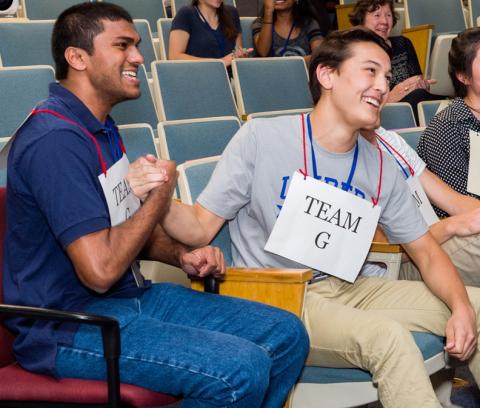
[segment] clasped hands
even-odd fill
[[[129,170],[127,176],[127,180],[132,191],[142,202],[146,200],[153,189],[160,188],[165,188],[167,194],[171,195],[176,184],[177,175],[175,162],[167,160],[159,160],[153,155],[149,154],[139,158],[129,166]],[[184,250],[179,255],[179,262],[182,269],[189,275],[201,277],[212,275],[219,277],[225,273],[225,265],[223,253],[219,248],[211,246],[207,246],[190,251]]]

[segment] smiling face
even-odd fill
[[[293,8],[295,4],[295,0],[274,0],[274,7],[275,11],[289,10]]]
[[[386,41],[390,35],[393,28],[393,13],[391,9],[389,4],[385,4],[380,6],[372,12],[367,12],[365,15],[363,25],[382,37]]]
[[[358,42],[350,45],[350,56],[336,69],[331,69],[327,77],[319,79],[320,83],[329,91],[331,102],[339,115],[349,127],[357,130],[362,128],[369,129],[377,128],[380,123],[380,111],[388,96],[391,73],[390,59],[387,53],[375,43],[369,42]],[[320,67],[316,72],[320,73],[324,67]]]
[[[198,4],[201,5],[205,6],[210,8],[217,9],[220,7],[223,2],[223,0],[199,0]]]
[[[124,20],[113,21],[107,20],[103,20],[104,31],[99,34],[94,38],[93,45],[94,45],[93,54],[87,57],[87,73],[91,84],[97,93],[97,97],[112,106],[124,100],[138,98],[140,95],[140,82],[137,78],[137,73],[139,65],[143,64],[144,60],[138,48],[140,37],[132,24]]]

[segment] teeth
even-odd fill
[[[123,71],[122,74],[129,77],[135,78],[137,77],[137,73],[134,71]]]
[[[380,105],[379,101],[377,99],[369,97],[364,97],[363,100],[368,103],[376,107],[379,107]]]

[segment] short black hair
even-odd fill
[[[118,21],[123,20],[133,24],[133,20],[130,14],[120,6],[106,2],[85,2],[73,6],[63,11],[56,21],[53,30],[51,42],[52,55],[55,63],[56,78],[59,80],[66,79],[68,74],[69,65],[64,56],[65,50],[69,47],[77,47],[86,51],[89,55],[93,55],[94,47],[93,42],[95,37],[99,34],[104,31],[102,20]]]
[[[357,43],[368,42],[376,44],[381,48],[391,57],[391,49],[382,37],[367,28],[361,27],[355,27],[350,29],[341,31],[335,31],[326,36],[318,47],[314,51],[311,57],[309,68],[310,90],[315,105],[320,98],[321,92],[321,86],[316,75],[317,67],[320,65],[327,66],[334,69],[338,69],[343,62],[352,56],[351,45]]]
[[[453,39],[449,53],[448,60],[449,61],[448,72],[454,87],[456,97],[466,97],[468,89],[466,85],[457,78],[457,74],[462,74],[467,78],[472,78],[472,65],[480,45],[480,28],[474,27],[459,33],[457,37]]]

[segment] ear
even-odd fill
[[[332,88],[333,80],[333,75],[335,70],[333,68],[323,65],[319,65],[316,70],[316,75],[320,85],[323,88],[329,90]]]
[[[460,82],[466,86],[471,85],[471,78],[470,78],[464,73],[455,73],[456,77]]]
[[[67,62],[71,68],[77,71],[83,71],[87,68],[87,63],[88,53],[84,50],[80,48],[74,47],[67,47],[64,54],[65,58]]]

